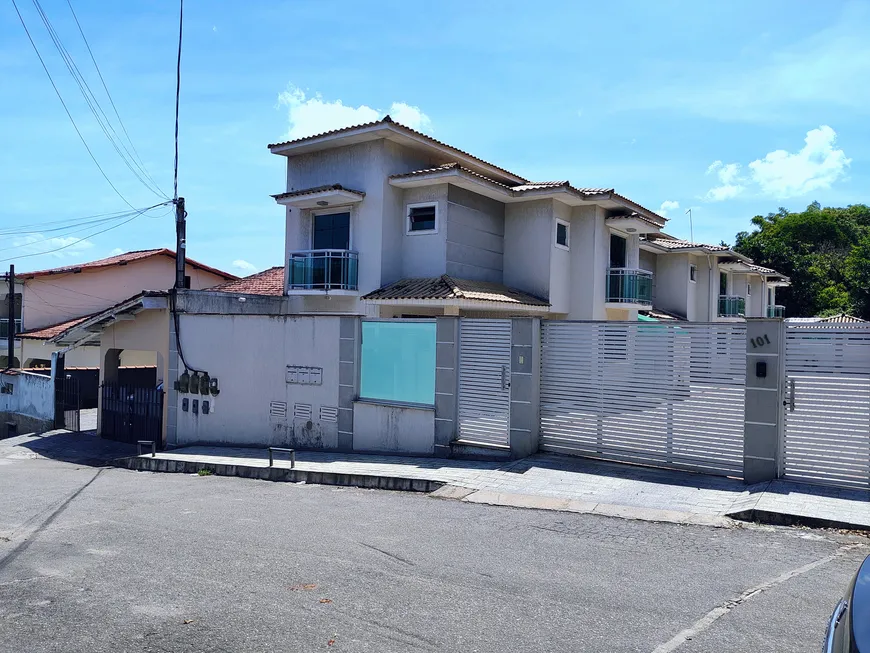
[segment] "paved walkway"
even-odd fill
[[[749,519],[788,523],[798,518],[812,524],[870,528],[870,491],[830,488],[775,481],[749,486],[736,479],[616,464],[563,456],[540,454],[508,463],[467,461],[409,457],[303,452],[297,453],[295,472],[418,480],[444,484],[438,495],[474,502],[606,514],[631,518],[722,525],[728,515]],[[177,461],[215,468],[222,465],[230,473],[252,475],[238,471],[268,467],[268,453],[262,449],[211,447],[187,447],[157,454],[157,460]],[[275,468],[287,470],[291,464],[276,455]]]

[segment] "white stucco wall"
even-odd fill
[[[390,452],[395,453],[428,454],[434,453],[434,409],[403,406],[395,406],[359,401],[354,403],[354,426],[353,447],[355,451]]]
[[[64,274],[41,276],[26,280],[23,296],[23,317],[25,328],[30,330],[58,323],[106,309],[145,290],[167,290],[175,284],[175,261],[173,257],[160,255],[132,262],[122,266],[117,265],[85,271],[77,274]],[[186,274],[191,277],[191,289],[209,288],[225,281],[224,277],[187,265]]]
[[[658,257],[655,253],[641,249],[639,252],[639,267],[653,273],[652,294],[653,302],[656,306],[657,290],[659,280],[657,276],[657,261]]]
[[[5,374],[0,371],[0,385],[12,387],[12,393],[0,393],[0,412],[6,412],[15,413],[42,420],[52,420],[54,416],[54,383],[52,378],[48,376],[24,372],[13,374]]]
[[[688,282],[689,302],[689,320],[699,322],[706,322],[715,320],[717,308],[717,298],[715,291],[718,280],[715,259],[704,256],[689,255],[689,262],[696,265],[696,280],[694,284]],[[713,293],[711,297],[711,278]]]
[[[254,315],[182,315],[180,319],[184,353],[188,363],[208,372],[211,377],[218,379],[220,393],[217,397],[178,394],[177,443],[181,445],[199,442],[243,446],[295,446],[307,448],[336,448],[338,444],[338,422],[320,420],[320,407],[337,408],[339,399],[339,317],[260,316]],[[323,368],[321,385],[287,384],[286,377],[287,365],[317,366]],[[182,399],[186,398],[210,401],[212,411],[207,415],[182,411]],[[270,402],[287,402],[287,418],[270,417]],[[311,420],[294,419],[294,404],[311,405]]]
[[[568,315],[571,304],[572,265],[571,258],[573,249],[582,247],[584,243],[578,238],[575,243],[575,234],[578,230],[572,220],[572,208],[558,201],[553,201],[553,218],[550,225],[550,293],[551,313]],[[556,245],[556,231],[557,225],[556,218],[569,223],[569,249],[566,250]]]
[[[548,300],[550,292],[550,262],[552,250],[551,243],[554,209],[552,200],[537,200],[506,205],[505,213],[504,284]]]
[[[448,191],[446,261],[447,273],[458,278],[478,280],[500,283],[503,281],[505,204],[461,188],[450,185]]]
[[[448,187],[445,183],[438,185],[404,189],[401,212],[402,218],[400,229],[401,237],[401,258],[402,262],[400,278],[436,277],[446,273],[447,229],[447,221],[448,207],[447,203]],[[436,232],[428,232],[406,233],[405,220],[409,205],[417,203],[436,203],[437,209]]]
[[[689,286],[692,286],[692,293],[697,292],[697,287],[701,285],[700,281],[692,285],[689,281],[689,254],[664,254],[659,256],[656,264],[657,271],[656,306],[668,312],[691,319],[689,307]],[[692,314],[696,303],[692,302]]]
[[[65,354],[64,362],[65,368],[76,367],[86,367],[95,368],[100,366],[100,346],[82,346],[71,350]],[[37,359],[51,361],[51,353],[60,351],[64,348],[48,343],[44,340],[22,339],[23,352],[22,365],[27,365],[28,360]]]
[[[606,275],[609,262],[610,231],[605,224],[605,211],[600,207],[592,205],[575,207],[572,211],[572,230],[570,296],[570,304],[569,319],[598,320],[608,319],[605,303]]]

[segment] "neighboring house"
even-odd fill
[[[167,249],[152,249],[130,252],[91,262],[16,275],[21,284],[22,303],[21,316],[22,327],[20,363],[25,367],[45,367],[50,365],[51,353],[64,349],[47,341],[90,317],[144,290],[168,290],[175,283],[175,253]],[[238,278],[236,276],[189,259],[186,268],[186,287],[201,289]],[[99,332],[66,354],[66,367],[100,368]],[[121,355],[123,366],[155,365],[155,352],[127,352]]]
[[[866,323],[867,321],[860,318],[843,313],[838,314],[826,317],[792,318],[786,318],[786,322],[794,324],[809,323],[839,324],[862,323]]]
[[[284,285],[294,313],[346,313],[382,317],[452,315],[497,317],[527,315],[574,319],[617,320],[636,319],[638,309],[651,307],[652,276],[640,268],[640,236],[657,234],[667,220],[609,188],[578,188],[565,181],[535,183],[387,118],[383,120],[269,146],[272,153],[288,158],[286,191],[274,197],[286,210],[286,265]]]
[[[734,251],[727,246],[693,243],[660,233],[655,235],[649,235],[641,242],[640,267],[651,272],[653,280],[652,307],[679,319],[704,322],[738,320],[748,317],[783,317],[784,306],[776,304],[776,289],[790,285],[789,278],[772,269],[756,265],[749,258]]]

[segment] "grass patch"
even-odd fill
[[[213,475],[213,471],[209,469],[205,468],[198,470],[197,474],[199,475],[197,476],[209,476]]]

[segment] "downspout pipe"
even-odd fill
[[[715,321],[714,308],[716,305],[713,289],[714,287],[713,283],[714,281],[712,272],[713,268],[711,255],[709,253],[706,255],[708,266],[708,321]]]

